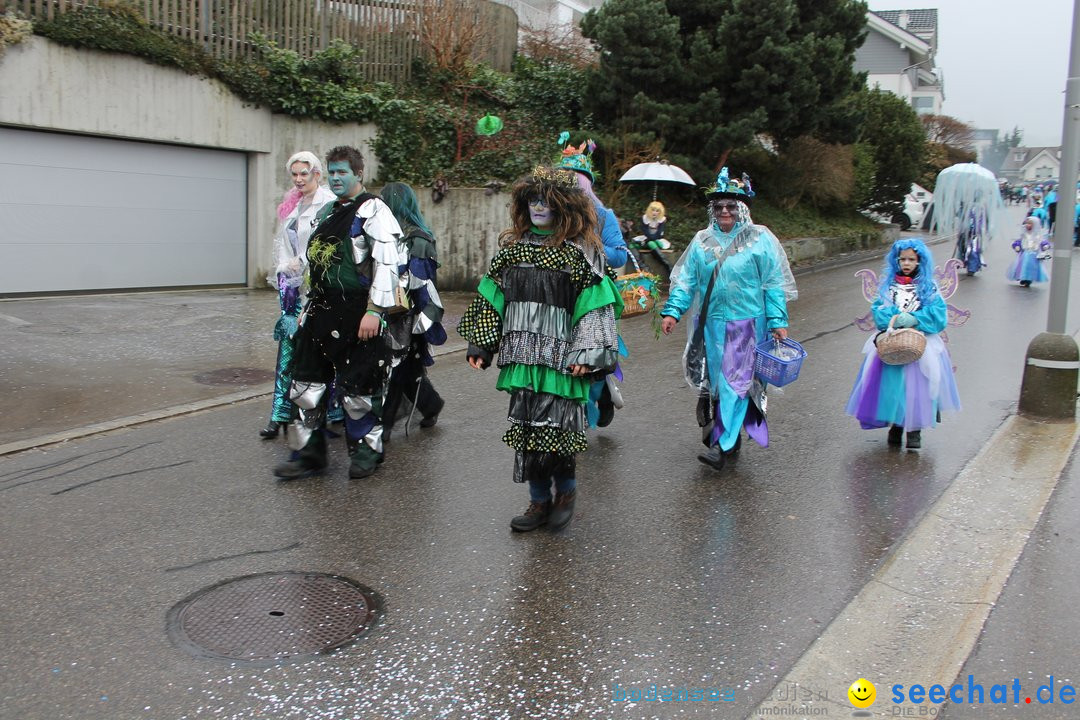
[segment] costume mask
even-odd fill
[[[360,176],[354,173],[348,161],[332,161],[327,165],[328,177],[328,183],[331,191],[339,198],[348,198],[354,194],[361,180]]]
[[[533,198],[529,200],[529,213],[532,224],[541,229],[545,229],[551,225],[553,218],[553,214],[550,208],[544,202],[541,198]]]

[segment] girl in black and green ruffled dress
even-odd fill
[[[496,387],[511,394],[509,417],[511,425],[502,440],[515,450],[514,481],[529,483],[531,501],[525,513],[511,519],[512,529],[527,532],[547,523],[553,530],[565,526],[572,517],[576,495],[575,455],[587,448],[585,407],[591,383],[614,370],[618,345],[616,322],[622,310],[622,300],[604,260],[603,247],[596,230],[596,212],[571,171],[540,167],[513,187],[511,204],[512,226],[500,235],[500,248],[479,286],[478,295],[463,316],[457,330],[469,342],[468,363],[479,370],[489,366],[497,352],[500,371]]]

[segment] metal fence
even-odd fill
[[[134,6],[141,9],[150,25],[201,45],[213,56],[226,59],[246,57],[255,50],[248,40],[250,32],[260,32],[281,48],[292,50],[307,58],[335,40],[343,40],[362,52],[361,66],[367,78],[373,81],[400,81],[408,78],[413,60],[425,52],[417,36],[424,9],[455,0],[261,0],[135,0]],[[476,58],[502,71],[509,71],[517,45],[517,16],[510,7],[488,0],[475,0],[480,21],[490,27],[491,33],[480,56]],[[82,6],[104,4],[98,0],[0,0],[0,10],[14,9],[33,19],[47,19]]]

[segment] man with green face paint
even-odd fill
[[[294,479],[317,473],[327,466],[325,427],[328,384],[335,379],[345,413],[346,444],[350,455],[350,478],[369,477],[382,459],[382,412],[391,364],[391,343],[385,332],[387,314],[406,309],[399,303],[410,280],[398,269],[407,266],[409,258],[400,227],[387,205],[363,188],[363,155],[353,147],[343,146],[332,149],[325,158],[329,187],[338,200],[321,209],[307,249],[311,291],[296,334],[290,398],[298,409],[287,431],[293,458],[275,467],[274,474],[281,479]]]

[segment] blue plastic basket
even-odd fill
[[[771,338],[755,346],[755,373],[763,382],[777,387],[781,387],[795,381],[799,374],[803,360],[807,354],[801,345],[794,340],[786,339],[778,341]],[[786,360],[779,357],[775,354],[777,344],[793,349],[798,353],[796,357]]]

